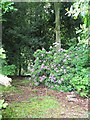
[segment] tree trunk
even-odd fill
[[[22,62],[21,57],[21,48],[19,51],[19,57],[18,61],[19,59],[18,63],[19,67],[18,65],[19,69],[18,67],[18,73],[20,77],[21,75],[21,71],[22,65],[21,67]]]
[[[55,25],[56,39],[57,44],[58,42],[57,49],[58,51],[61,47],[60,33],[60,3],[59,2],[55,2],[54,4],[55,14]]]
[[[19,65],[19,76],[21,76],[21,62]]]

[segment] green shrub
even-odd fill
[[[34,54],[35,60],[33,66],[31,68],[31,76],[36,86],[37,85],[44,84],[46,86],[53,89],[66,91],[70,91],[75,90],[82,96],[88,96],[88,83],[87,85],[88,79],[88,49],[87,44],[79,44],[76,46],[70,47],[70,49],[66,50],[61,48],[60,50],[56,51],[56,50],[55,46],[49,48],[51,49],[47,52],[44,48],[41,50],[37,50]]]
[[[88,89],[89,91],[89,87],[88,84],[89,86],[88,79],[88,73],[87,75],[88,71],[87,69],[82,69],[79,73],[74,76],[76,77],[73,77],[71,81],[70,81],[73,86],[76,90],[81,96],[85,96],[86,97],[90,95],[87,93],[89,93]]]
[[[7,107],[8,104],[4,102],[4,98],[3,100],[0,100],[0,110],[2,110],[2,109]],[[0,114],[0,120],[2,119],[2,114]]]
[[[3,53],[5,53],[5,51],[1,46],[0,51],[0,59],[3,59],[7,56]]]
[[[4,104],[4,99],[2,100],[0,100],[0,109],[5,108],[7,108],[5,107],[9,104],[5,103]]]
[[[6,65],[2,67],[2,74],[7,75],[14,75],[15,73],[15,69],[16,69],[15,65]]]
[[[0,75],[2,72],[2,65],[5,61],[6,56],[5,53],[4,55],[5,51],[0,45]]]
[[[5,60],[6,56],[5,51],[1,46],[0,51],[0,74],[9,75],[14,75],[15,73],[15,69],[16,69],[15,65],[7,65],[6,61]]]

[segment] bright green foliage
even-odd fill
[[[66,9],[67,13],[65,13],[69,15],[67,16],[70,16],[74,18],[76,20],[79,18],[77,17],[81,17],[83,22],[83,24],[80,24],[80,27],[77,27],[76,30],[76,34],[80,33],[79,34],[78,41],[82,40],[83,39],[88,39],[89,35],[88,31],[90,24],[90,16],[89,18],[90,14],[89,16],[90,12],[89,8],[90,8],[89,4],[89,0],[83,0],[83,3],[82,0],[80,1],[81,0],[77,0],[77,1],[73,3],[73,6],[72,4],[69,11],[68,8]]]
[[[6,51],[2,48],[0,48],[0,60],[5,58],[6,57],[4,53]]]
[[[7,107],[8,104],[6,103],[4,103],[4,99],[2,100],[0,100],[0,110]],[[0,120],[2,119],[2,114],[0,112]]]
[[[34,79],[35,85],[44,84],[46,86],[50,87],[50,88],[59,90],[68,91],[76,90],[81,96],[88,96],[88,62],[88,49],[87,44],[78,44],[75,48],[74,46],[67,50],[61,49],[60,50],[56,52],[55,49],[56,51],[55,47],[50,47],[50,51],[48,53],[44,48],[41,50],[37,50],[34,54],[35,59],[34,64],[31,70],[31,74],[33,81]]]
[[[15,65],[6,65],[2,67],[2,74],[7,75],[14,75],[15,73],[15,67],[16,69]]]
[[[85,44],[80,44],[74,48],[73,47],[70,49],[68,49],[72,51],[71,57],[72,55],[72,62],[74,67],[73,68],[75,71],[74,76],[70,81],[70,82],[78,93],[82,96],[88,96],[86,95],[90,96],[88,93],[89,92],[88,89],[89,91],[88,76],[88,69],[89,71],[88,66],[89,66],[88,57],[88,46]]]
[[[16,9],[11,5],[15,4],[13,2],[9,2],[5,0],[1,0],[0,4],[0,8],[2,8],[3,15],[4,14],[7,12],[9,12]]]
[[[14,5],[14,3],[6,0],[1,0],[0,3],[0,8],[2,11],[2,13],[0,13],[0,17],[1,16],[6,13],[12,11],[16,11],[18,9],[15,9],[13,5]],[[1,22],[1,18],[0,20]]]
[[[15,65],[7,65],[6,62],[5,58],[6,58],[5,50],[2,48],[0,48],[0,62],[1,66],[0,64],[1,70],[0,68],[0,73],[6,75],[14,75],[15,73],[15,67],[16,69]]]
[[[0,73],[2,73],[2,64],[6,61],[4,60],[6,57],[5,53],[4,55],[5,51],[0,45]]]
[[[73,78],[72,78],[71,82],[74,87],[81,96],[86,96],[88,92],[88,83],[89,85],[88,80],[88,75],[85,75],[85,77],[83,79],[82,76],[77,75]],[[83,74],[85,73],[83,72],[82,72]],[[87,72],[86,71],[86,73],[87,73]]]
[[[6,108],[8,104],[3,102],[5,101],[4,100],[0,100],[0,109],[5,108]]]

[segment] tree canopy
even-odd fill
[[[3,15],[3,19],[7,20],[2,22],[3,26],[2,30],[3,32],[2,36],[4,49],[6,50],[7,61],[9,65],[15,64],[14,65],[17,67],[16,74],[21,74],[21,69],[23,69],[27,71],[27,67],[30,62],[30,60],[34,60],[33,54],[35,50],[44,48],[47,50],[49,49],[49,45],[50,47],[56,40],[57,38],[60,42],[61,40],[61,47],[67,49],[72,45],[77,44],[78,42],[76,33],[76,29],[77,27],[80,28],[80,24],[83,24],[81,17],[75,20],[71,17],[67,17],[69,16],[64,14],[68,11],[66,11],[67,8],[71,8],[69,7],[74,3],[67,3],[63,2],[60,4],[58,4],[58,8],[59,13],[57,14],[61,17],[58,18],[60,25],[58,29],[58,30],[60,33],[60,37],[56,38],[55,39],[57,28],[55,27],[56,25],[58,26],[57,22],[55,22],[55,16],[57,17],[55,9],[55,6],[53,2],[49,3],[50,2],[34,2],[30,3],[24,2],[26,3],[20,2],[22,3],[14,3],[14,7],[18,10],[17,11],[13,11],[7,12]]]

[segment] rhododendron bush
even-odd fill
[[[49,51],[46,51],[43,47],[42,50],[38,49],[34,54],[35,59],[34,63],[31,67],[31,77],[34,82],[34,84],[38,86],[38,85],[42,84],[50,88],[61,91],[71,91],[75,90],[76,91],[82,96],[88,96],[88,49],[87,44],[85,44],[81,43],[83,44],[78,44],[78,45],[74,47],[74,46],[67,50],[63,49],[62,48],[57,51],[56,50],[56,44],[55,44],[49,48]]]

